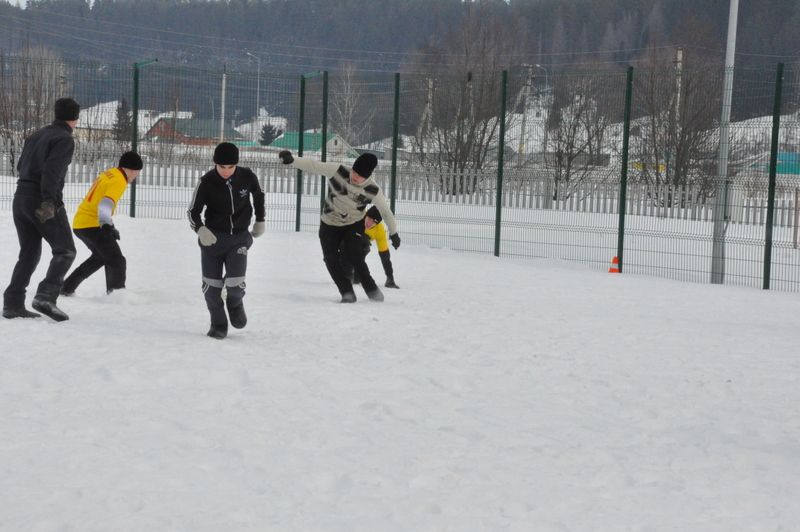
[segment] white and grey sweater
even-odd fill
[[[397,233],[396,221],[380,188],[371,177],[358,185],[350,182],[350,168],[337,163],[329,162],[321,162],[294,156],[293,167],[312,174],[324,175],[328,181],[328,190],[321,218],[321,222],[334,226],[344,226],[352,224],[363,218],[368,205],[373,204],[378,208],[389,231],[390,236]]]

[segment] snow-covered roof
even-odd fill
[[[265,125],[270,125],[280,131],[286,131],[288,125],[288,121],[285,117],[277,116],[271,116],[262,111],[261,115],[254,120],[240,125],[234,128],[239,133],[249,140],[258,141],[261,137],[261,133]]]
[[[77,129],[112,130],[117,120],[117,111],[120,104],[120,100],[107,101],[81,110]],[[140,109],[138,112],[138,128],[141,134],[145,134],[160,118],[193,118],[193,113],[188,111],[168,112],[160,113],[154,110]]]

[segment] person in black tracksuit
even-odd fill
[[[234,328],[243,328],[247,321],[243,303],[248,250],[253,242],[253,237],[260,237],[265,232],[265,196],[256,176],[250,169],[238,166],[239,155],[237,146],[230,143],[220,143],[214,151],[215,168],[202,176],[196,188],[188,211],[191,227],[197,233],[201,252],[201,262],[203,281],[202,287],[211,320],[208,336],[219,339],[226,338],[228,327],[228,317],[225,312],[226,305],[231,323]],[[255,221],[251,235],[248,229],[255,209]],[[221,294],[223,286],[228,294],[224,303]],[[200,216],[204,209],[204,222]]]
[[[64,321],[70,317],[55,305],[65,277],[76,256],[76,250],[62,197],[66,173],[74,152],[73,130],[78,122],[80,105],[71,98],[61,98],[55,102],[55,119],[53,123],[33,133],[25,142],[18,165],[19,178],[12,205],[13,217],[20,244],[20,250],[10,283],[4,293],[3,314],[5,318],[32,318],[41,316],[24,308],[27,287],[41,257],[42,238],[50,245],[53,255],[45,277],[40,283],[32,303],[33,308],[57,321]]]

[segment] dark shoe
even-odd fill
[[[388,288],[398,289],[401,288],[397,285],[392,277],[388,277],[386,281],[384,286]]]
[[[230,323],[233,327],[237,329],[241,329],[245,327],[247,323],[247,318],[243,304],[237,306],[232,308],[228,308]]]
[[[22,318],[37,318],[42,316],[37,313],[29,311],[23,307],[17,308],[4,307],[2,312],[2,316],[7,319]]]
[[[227,335],[227,331],[228,329],[227,324],[211,324],[210,328],[206,336],[217,339],[224,339]]]
[[[70,318],[67,314],[57,307],[55,303],[44,299],[37,298],[33,298],[32,305],[33,309],[38,311],[54,320],[58,322],[65,321]]]
[[[65,288],[62,287],[61,291],[60,289],[60,295],[63,296],[70,297],[74,296],[75,292],[74,290],[69,290]]]
[[[355,303],[357,299],[355,293],[353,292],[346,292],[341,295],[341,303]]]
[[[384,297],[382,293],[378,287],[376,286],[374,290],[366,292],[368,297],[371,301],[378,302],[382,302],[384,301]]]

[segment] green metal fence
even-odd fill
[[[73,210],[95,176],[132,145],[143,154],[147,167],[123,201],[123,211],[135,217],[183,218],[198,178],[212,167],[213,147],[222,139],[240,146],[241,162],[259,175],[267,195],[268,225],[272,231],[316,231],[325,185],[323,178],[287,169],[277,161],[277,152],[284,148],[311,158],[348,163],[367,150],[381,159],[375,175],[396,212],[405,242],[508,257],[562,259],[605,270],[616,255],[625,273],[796,291],[800,290],[800,64],[736,68],[730,124],[720,124],[724,70],[720,68],[634,68],[565,70],[541,65],[525,65],[499,72],[478,69],[464,73],[366,73],[347,68],[298,76],[229,64],[213,70],[171,65],[145,58],[133,65],[112,65],[0,56],[0,209],[9,210],[14,188],[15,166],[25,135],[49,121],[53,99],[72,94],[83,106],[65,193],[67,208]]]

